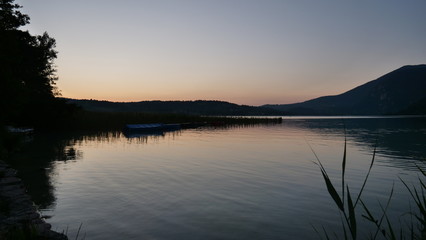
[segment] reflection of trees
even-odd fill
[[[52,183],[55,177],[56,171],[54,161],[62,161],[66,163],[83,158],[83,153],[78,147],[79,145],[90,142],[103,143],[112,143],[123,140],[124,136],[122,132],[94,132],[90,133],[84,132],[80,133],[53,133],[35,134],[32,140],[22,146],[21,150],[10,158],[8,162],[18,173],[34,202],[42,208],[47,208],[55,204],[54,188]],[[145,144],[151,141],[157,141],[162,138],[167,137],[176,137],[180,135],[181,131],[174,131],[161,134],[147,134],[125,140],[130,144]]]
[[[122,132],[62,133],[36,134],[32,141],[23,146],[21,152],[14,155],[9,161],[10,165],[17,170],[35,203],[43,208],[47,208],[55,203],[54,188],[52,183],[54,180],[56,171],[54,161],[61,161],[70,163],[83,157],[83,153],[79,148],[80,144],[93,143],[98,144],[120,142],[127,144],[144,144],[158,141],[165,138],[175,139],[181,135],[182,131],[174,131],[158,134],[143,134],[127,139]],[[347,138],[352,142],[359,145],[367,151],[372,151],[372,146],[378,141],[378,154],[397,156],[400,160],[389,158],[393,166],[407,167],[406,159],[421,160],[426,156],[426,118],[401,119],[300,119],[284,120],[282,124],[276,127],[281,127],[306,131],[311,131],[316,133],[337,136],[343,139],[346,128]],[[226,127],[207,127],[198,131],[211,131],[245,127],[248,126],[228,126]]]
[[[82,157],[82,153],[80,151],[73,147],[72,142],[67,136],[60,136],[56,134],[36,134],[31,142],[25,144],[22,148],[20,152],[11,157],[9,161],[10,165],[18,171],[18,175],[22,180],[34,202],[42,208],[45,208],[54,204],[55,200],[52,183],[52,175],[54,175],[55,168],[53,162],[56,160],[68,161],[78,159]]]

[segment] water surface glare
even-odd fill
[[[370,163],[375,143],[378,142],[378,154],[363,199],[374,207],[378,201],[385,202],[395,181],[395,194],[388,214],[396,221],[408,208],[408,193],[397,177],[401,177],[410,182],[415,182],[418,174],[414,167],[426,158],[426,122],[424,118],[382,119],[362,119],[285,119],[282,124],[241,127],[192,129],[135,138],[126,138],[120,133],[86,134],[65,137],[37,136],[27,149],[33,155],[26,157],[45,170],[39,174],[46,177],[43,183],[29,183],[24,165],[31,161],[20,155],[21,162],[16,164],[37,204],[43,208],[42,213],[52,217],[47,221],[52,224],[54,229],[61,231],[68,228],[70,239],[74,239],[78,227],[82,222],[82,234],[86,234],[86,239],[320,239],[311,225],[340,233],[340,217],[332,199],[328,194],[314,155],[309,146],[313,149],[324,165],[333,181],[339,189],[343,149],[346,129],[348,158],[347,169],[347,181],[354,195],[359,190]],[[359,215],[360,227],[367,233],[369,228]],[[34,161],[34,158],[51,158],[49,162]],[[51,151],[51,155],[34,153],[34,151]]]

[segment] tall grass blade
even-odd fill
[[[305,141],[309,147],[311,151],[314,155],[317,161],[318,162],[313,162],[316,164],[318,164],[319,163],[322,168],[322,165],[319,159],[319,158],[314,150],[307,140],[305,138]]]
[[[344,206],[342,201],[335,188],[331,182],[325,170],[326,169],[321,169],[321,172],[325,181],[327,188],[328,191],[330,195],[333,199],[341,211],[344,211]]]
[[[357,237],[357,228],[355,212],[355,208],[352,201],[350,194],[349,188],[347,185],[347,193],[348,207],[349,217],[350,229],[352,237],[352,239],[356,239]]]
[[[426,189],[426,186],[423,181],[421,181],[420,177],[419,179],[420,183],[423,189]]]
[[[426,198],[425,193],[423,188],[421,188],[421,194],[423,202],[422,207],[423,205],[423,209],[425,209],[426,203]],[[420,178],[419,181],[423,186],[423,183]],[[423,212],[423,216],[426,216],[426,212]]]
[[[367,217],[366,215],[362,215],[362,217],[363,217],[369,221],[375,224],[376,226],[378,222],[379,221],[375,219],[365,204],[362,200],[360,200],[361,204],[362,205],[364,210],[367,214]]]
[[[322,236],[315,226],[311,223],[310,226],[311,224],[311,226],[317,234],[321,240],[323,239]]]
[[[315,164],[319,166],[322,175],[326,184],[327,189],[329,194],[332,198],[340,210],[345,216],[346,223],[348,221],[346,217],[346,214],[344,208],[344,203],[339,195],[336,190],[336,189],[332,183],[322,163],[316,153],[311,146],[308,141],[306,141],[310,149],[314,155],[317,161],[318,162],[314,162]],[[348,239],[346,229],[344,225],[342,225],[344,233],[345,240]],[[328,240],[330,238],[324,228],[324,232]],[[345,162],[342,167],[345,168]],[[345,152],[344,155],[344,159],[346,155],[346,153]],[[343,194],[344,192],[344,187],[343,189]],[[345,159],[344,162],[346,161]]]
[[[314,230],[320,238],[320,239],[324,239],[323,238],[321,234],[317,228],[311,224],[311,226],[312,226]],[[323,225],[322,228],[322,229],[324,233],[326,240],[330,240],[330,237],[329,237],[327,232],[324,227]]]
[[[342,164],[342,202],[345,202],[345,190],[344,192],[345,186],[345,173],[346,165],[347,145],[346,134],[346,130],[345,128],[345,133],[344,150]]]
[[[411,188],[407,185],[403,179],[399,177],[400,181],[402,182],[409,192],[413,199],[415,199],[415,197],[412,191],[411,192]]]
[[[319,166],[324,179],[327,187],[327,189],[330,195],[333,199],[341,211],[344,211],[344,205],[334,186],[331,182],[329,177],[322,163],[310,144],[306,141],[309,147],[317,160],[317,162],[313,162]]]
[[[381,229],[382,224],[384,219],[385,219],[387,210],[390,204],[390,202],[393,196],[394,188],[394,182],[392,186],[391,192],[387,201],[385,208],[379,203],[379,204],[381,208],[383,213],[377,225],[377,229],[375,234],[374,237],[375,240],[379,232],[381,232],[384,237],[386,238],[386,231],[383,229]]]
[[[366,205],[365,204],[361,199],[360,201],[361,203],[368,216],[364,215],[361,216],[363,217],[374,224],[375,225],[377,230],[376,231],[374,235],[371,232],[370,234],[370,238],[368,239],[374,240],[376,239],[379,231],[380,231],[381,227],[381,221],[379,224],[379,221],[373,217],[373,216]]]
[[[373,155],[369,168],[369,169],[363,183],[361,188],[354,205],[356,207],[360,199],[366,184],[372,168],[374,164],[376,152],[377,144],[376,144],[374,148]]]
[[[426,206],[424,192],[422,188],[422,196],[423,204],[422,202],[418,192],[415,187],[413,187],[414,191],[400,178],[399,178],[409,192],[418,208],[420,212],[421,216],[415,215],[415,217],[424,227],[426,224]],[[421,180],[418,181],[422,182]]]
[[[417,169],[421,172],[423,176],[426,176],[426,171],[425,171],[417,165],[416,164]]]
[[[424,216],[426,216],[426,211],[425,206],[426,205],[422,204],[421,199],[418,192],[416,188],[414,188],[414,192],[416,197],[415,201],[419,209],[421,214]],[[424,223],[424,220],[420,221],[423,223]]]
[[[323,226],[323,230],[327,240],[330,240],[330,237],[329,237],[327,232]]]
[[[342,224],[342,225],[344,235],[344,239],[347,240],[348,240],[348,237],[346,228],[344,224]],[[341,222],[343,223],[343,219],[341,219]]]
[[[410,235],[411,239],[415,239],[415,234],[414,225],[413,216],[414,215],[410,214],[410,227],[409,225]],[[412,212],[411,204],[409,204],[410,208],[410,212]]]
[[[392,240],[396,240],[396,236],[393,229],[392,224],[391,224],[389,219],[387,215],[388,214],[385,214],[385,218],[387,222],[387,224],[389,231],[390,239]]]
[[[78,229],[77,234],[75,240],[78,240],[78,237],[83,223],[81,223]]]

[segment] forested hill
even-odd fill
[[[263,105],[266,107],[287,112],[293,115],[375,115],[398,114],[426,114],[426,65],[417,65],[405,66],[391,72],[375,80],[366,83],[342,94],[333,96],[326,96],[299,103],[280,105]]]
[[[268,116],[277,115],[283,115],[281,111],[268,108],[243,105],[239,105],[222,101],[205,101],[201,100],[193,101],[152,101],[130,102],[116,102],[92,100],[87,100],[65,99],[70,103],[74,103],[79,106],[88,111],[107,112],[136,112],[159,113],[174,113],[181,114],[202,115],[219,116],[217,115],[228,116],[241,116],[270,115]]]

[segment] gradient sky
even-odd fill
[[[46,31],[57,40],[58,59],[54,62],[57,66],[59,79],[57,85],[64,97],[120,101],[163,100],[223,100],[240,104],[259,105],[270,103],[291,103],[321,96],[338,94],[369,81],[404,65],[426,63],[426,0],[370,0],[350,1],[328,0],[315,1],[295,0],[260,0],[256,1],[244,0],[154,0],[150,1],[134,0],[16,0],[17,4],[24,5],[22,11],[30,16],[31,24],[26,27],[32,34],[40,34]]]

